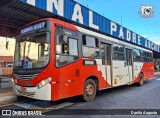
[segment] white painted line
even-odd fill
[[[148,80],[152,80],[157,78],[155,77],[151,78]]]
[[[55,110],[63,108],[74,104],[75,103],[66,102],[58,105],[57,105],[46,108],[41,112],[44,113]]]
[[[56,105],[46,108],[39,107],[31,104],[26,103],[18,104],[20,103],[15,104],[15,105],[23,108],[32,110],[33,109],[37,109],[41,110],[42,113],[44,113],[58,109],[60,109],[74,104],[75,103],[66,102],[64,103],[63,103]]]
[[[30,104],[26,103],[18,104],[18,103],[14,105],[27,109],[42,109],[44,108],[40,107]]]
[[[160,78],[156,79],[156,80],[160,81]]]

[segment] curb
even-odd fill
[[[7,77],[1,77],[0,75],[0,88],[8,88],[12,87],[12,82],[11,79],[13,78]],[[1,96],[1,95],[0,94],[0,96]]]
[[[160,72],[156,72],[155,71],[154,76],[159,76],[160,74]]]
[[[0,105],[3,105],[12,103],[17,101],[17,95],[13,94],[14,93],[10,93],[5,95],[0,96]]]

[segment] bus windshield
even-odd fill
[[[41,68],[47,66],[49,62],[49,52],[50,48],[49,41],[49,33],[47,32],[39,33],[27,35],[21,37],[20,35],[18,39],[17,39],[15,51],[14,65],[14,69],[26,69]]]

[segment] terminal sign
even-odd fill
[[[105,33],[121,39],[127,41],[131,42],[146,48],[160,52],[160,46],[139,35],[120,25],[102,16],[83,6],[72,0],[21,0],[19,1],[24,2],[37,7],[44,10],[51,12],[54,14],[67,18],[67,19],[75,21],[84,25],[98,30]],[[31,29],[26,29],[26,31],[29,30]]]

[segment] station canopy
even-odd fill
[[[8,37],[12,37],[15,34],[17,34],[18,27],[19,28],[30,22],[43,18],[50,17],[55,17],[55,15],[51,13],[46,11],[33,6],[22,2],[18,0],[1,0],[0,3],[0,36]]]
[[[119,40],[123,40],[132,44],[133,44],[152,50],[154,53],[154,58],[160,58],[160,46],[139,35],[128,29],[106,18],[78,3],[72,0],[1,0],[0,3],[0,36],[8,37],[12,37],[16,34],[18,29],[26,24],[36,20],[38,20],[42,18],[51,18],[51,17],[60,19],[68,21],[68,22],[77,23],[77,25],[84,26],[85,28],[89,28],[96,31],[119,39]]]

